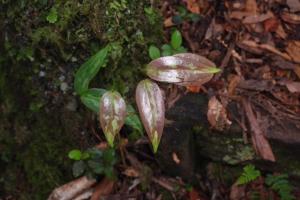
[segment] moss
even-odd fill
[[[0,46],[0,168],[0,196],[12,195],[18,199],[46,199],[50,191],[59,185],[71,179],[71,164],[66,157],[68,151],[73,148],[79,148],[93,142],[87,135],[82,136],[86,124],[84,120],[88,115],[85,110],[81,107],[75,112],[66,111],[65,107],[69,99],[73,99],[72,90],[63,95],[59,88],[61,75],[65,76],[67,84],[72,88],[73,75],[80,64],[96,51],[104,45],[110,43],[114,48],[106,68],[93,84],[98,87],[113,87],[124,94],[132,91],[135,84],[140,78],[143,65],[149,61],[147,50],[148,45],[154,43],[158,44],[161,40],[162,30],[162,22],[156,11],[150,15],[145,13],[144,8],[152,7],[148,0],[115,0],[111,1],[107,0],[100,1],[94,0],[66,0],[52,1],[38,0],[33,2],[29,0],[6,0],[0,7],[0,26],[2,31],[0,35],[0,42],[4,43],[4,47]],[[58,17],[56,22],[52,24],[46,21],[47,16],[52,8],[56,8]],[[45,72],[45,77],[38,77],[41,70]]]
[[[105,43],[109,43],[115,48],[111,55],[111,59],[103,75],[99,79],[101,83],[106,83],[106,87],[112,87],[123,94],[127,93],[131,93],[137,82],[141,78],[143,66],[150,61],[148,54],[148,46],[154,43],[159,44],[162,40],[162,20],[153,6],[153,15],[151,18],[146,14],[145,9],[151,6],[149,1],[131,0],[103,0],[94,4],[94,11],[90,18],[90,21],[95,34]]]

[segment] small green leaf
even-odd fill
[[[149,55],[151,59],[155,59],[160,57],[160,51],[156,46],[152,45],[149,47]]]
[[[81,156],[81,160],[86,160],[90,158],[90,154],[87,152],[83,152]]]
[[[84,173],[86,166],[84,162],[80,160],[81,161],[76,161],[73,165],[73,166],[72,170],[73,174],[74,177],[78,177]]]
[[[58,14],[56,8],[52,7],[47,17],[46,18],[49,23],[55,23],[56,22],[58,18]]]
[[[81,95],[87,91],[90,82],[96,75],[100,69],[100,68],[104,66],[108,52],[109,47],[107,45],[106,47],[102,49],[88,60],[82,65],[76,73],[75,78],[74,84],[75,90],[77,94]]]
[[[115,150],[113,148],[110,148],[106,149],[103,153],[103,162],[106,167],[112,166],[117,163],[117,156]]]
[[[88,166],[92,169],[94,173],[99,174],[103,174],[104,170],[104,167],[102,163],[101,162],[97,162],[92,160],[89,160],[87,164],[88,164]]]
[[[172,51],[173,51],[171,46],[168,44],[164,44],[162,47],[162,55],[165,56],[171,56],[172,55]]]
[[[127,115],[125,120],[125,124],[135,130],[138,131],[138,132],[142,137],[143,133],[143,128],[142,123],[135,109],[130,105],[128,105],[127,108]]]
[[[185,53],[187,52],[187,49],[182,46],[181,46],[176,50],[175,49],[174,54]]]
[[[106,91],[107,90],[103,89],[91,88],[93,89],[89,89],[81,95],[81,98],[80,98],[83,104],[91,110],[95,112],[95,113],[99,113],[99,106],[100,100],[102,96]]]
[[[176,15],[172,17],[172,22],[176,25],[178,25],[182,23],[183,21],[183,20],[182,16],[178,15]]]
[[[172,48],[169,44],[165,44],[163,45],[162,45],[161,49],[164,50],[172,50]]]
[[[83,153],[79,150],[77,149],[73,149],[75,150],[71,150],[68,154],[68,157],[73,160],[78,160],[76,161],[81,160],[82,154]]]
[[[171,39],[171,43],[172,47],[176,50],[182,45],[182,38],[181,33],[177,30],[175,30],[172,34]]]

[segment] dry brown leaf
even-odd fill
[[[278,29],[279,23],[278,19],[274,17],[273,17],[271,18],[270,18],[265,21],[264,22],[264,28],[265,32],[274,32]]]
[[[287,34],[283,28],[281,24],[279,24],[278,27],[275,32],[276,32],[277,35],[283,39],[285,39],[287,36]]]
[[[300,15],[295,14],[287,12],[283,12],[281,15],[282,20],[288,23],[296,24],[300,24]]]
[[[295,66],[294,71],[295,73],[298,77],[300,80],[300,65],[296,65],[298,66]]]
[[[236,183],[232,185],[230,191],[230,197],[229,195],[230,200],[241,200],[246,198],[246,186],[242,185],[243,186],[240,186]]]
[[[189,191],[189,200],[201,200],[200,196],[199,195],[198,191],[193,188],[191,189],[193,190]]]
[[[286,85],[287,89],[292,93],[299,93],[300,91],[300,82],[287,82]]]
[[[245,110],[245,113],[248,119],[252,132],[251,137],[254,148],[259,155],[264,159],[267,160],[272,161],[274,162],[276,160],[270,145],[268,141],[265,137],[260,127],[256,117],[255,116],[250,103],[248,100],[244,99],[243,100],[242,102]]]
[[[221,103],[216,97],[217,96],[212,96],[214,97],[211,97],[208,103],[208,107],[207,118],[210,124],[213,128],[217,130],[222,131],[232,123],[228,118],[227,116],[227,112],[223,105]]]
[[[245,40],[240,44],[247,46],[251,48],[257,48],[269,51],[270,52],[278,55],[288,60],[292,60],[290,56],[285,53],[283,53],[278,50],[274,47],[268,44],[258,44],[254,41],[249,40]]]
[[[186,0],[187,5],[187,9],[191,12],[193,13],[200,14],[200,7],[197,0]]]
[[[172,20],[172,17],[170,17],[164,20],[164,27],[170,27],[175,25]]]
[[[95,190],[91,198],[91,200],[98,200],[102,197],[100,196],[108,195],[112,192],[114,185],[115,182],[107,178],[104,178],[100,183],[95,186]]]
[[[57,188],[51,193],[48,199],[49,200],[62,200],[60,199],[69,200],[74,199],[75,197],[79,195],[86,190],[93,186],[96,182],[96,180],[94,179],[89,179],[85,176],[84,176],[80,178],[79,178]]]
[[[125,175],[129,177],[139,177],[140,175],[139,171],[137,170],[133,167],[128,167],[128,169],[127,167],[123,173]]]
[[[173,160],[176,164],[180,164],[181,161],[180,160],[178,157],[178,155],[174,152],[172,154],[172,158]]]
[[[288,46],[287,46],[286,50],[291,57],[294,62],[300,63],[300,41],[294,41],[296,40],[292,41],[292,40],[288,42]]]
[[[296,12],[300,11],[300,1],[298,0],[286,0],[286,2],[289,7],[291,12]]]
[[[253,15],[254,14],[242,11],[234,11],[230,13],[229,14],[229,18],[234,19],[242,20],[243,19],[246,17],[249,17]]]
[[[231,75],[233,76],[229,76],[228,80],[229,78],[228,93],[230,95],[234,95],[235,91],[235,90],[241,79],[241,77],[237,75]]]
[[[244,24],[250,24],[259,23],[274,17],[273,13],[271,12],[267,12],[269,13],[259,15],[255,15],[247,16],[243,21]]]
[[[256,15],[258,11],[258,9],[257,5],[256,0],[246,0],[245,9],[246,11],[253,14],[254,15]]]

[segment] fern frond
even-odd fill
[[[281,199],[282,200],[295,200],[296,198],[292,195],[293,188],[290,184],[288,180],[288,175],[284,174],[276,176],[274,175],[268,175],[265,180],[266,185],[267,185],[273,190],[278,193]]]
[[[243,172],[239,178],[238,177],[237,183],[238,185],[242,185],[247,184],[253,181],[259,177],[261,176],[261,175],[260,171],[255,169],[255,166],[250,164],[251,165],[247,165],[243,168]]]

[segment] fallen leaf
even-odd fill
[[[211,126],[215,129],[221,131],[228,127],[232,122],[228,119],[226,110],[219,100],[215,97],[217,96],[212,96],[214,97],[211,97],[208,103],[208,107],[207,118]]]
[[[295,24],[300,24],[300,15],[287,12],[282,12],[281,16],[282,20],[288,23]]]
[[[102,199],[101,197],[105,195],[109,195],[112,192],[114,185],[115,182],[107,178],[104,178],[99,184],[95,186],[95,190],[91,198],[91,200],[97,200]]]
[[[164,20],[164,26],[166,27],[170,27],[175,25],[172,20],[172,17],[170,17]]]
[[[244,24],[248,24],[259,23],[274,17],[273,13],[271,12],[267,12],[269,13],[259,15],[255,15],[247,16],[243,21]]]
[[[244,89],[259,91],[272,91],[273,87],[274,89],[275,81],[271,80],[260,80],[250,79],[248,80],[243,80],[239,82],[238,87]]]
[[[96,180],[94,179],[89,179],[85,176],[82,177],[77,179],[63,185],[59,187],[54,190],[53,191],[48,198],[48,200],[53,200],[64,199],[68,200],[76,198],[75,197],[91,187],[96,183]]]
[[[241,185],[243,186],[241,186],[236,183],[232,185],[230,191],[230,197],[229,195],[230,200],[241,200],[246,198],[246,186]]]
[[[289,7],[291,12],[296,12],[300,11],[300,1],[298,0],[286,0],[286,2]]]
[[[256,15],[258,11],[258,9],[257,5],[256,0],[246,0],[245,6],[245,10],[248,12],[254,14],[252,15]]]
[[[231,75],[230,77],[229,75],[228,81],[229,79],[228,92],[229,95],[233,95],[235,92],[235,90],[241,79],[241,77],[237,75]]]
[[[285,39],[287,36],[287,34],[283,28],[281,24],[279,24],[278,27],[275,32],[276,32],[277,35],[283,39]]]
[[[201,89],[201,86],[196,86],[190,85],[192,86],[186,86],[187,90],[190,92],[195,93],[199,93]]]
[[[299,77],[297,78],[300,79],[300,65],[296,65],[294,69],[295,74]]]
[[[255,116],[250,103],[248,100],[244,99],[243,100],[242,102],[245,110],[245,113],[248,119],[252,132],[251,137],[254,148],[259,155],[264,159],[267,160],[272,161],[274,162],[276,160],[270,145],[268,141],[265,137],[260,127],[256,117]]]
[[[200,14],[200,7],[197,0],[186,0],[187,5],[187,9],[191,12],[193,13]]]
[[[172,153],[172,158],[173,160],[176,164],[180,164],[181,161],[180,160],[175,152]]]
[[[287,88],[290,92],[295,93],[299,93],[300,91],[300,82],[287,82],[286,85]]]
[[[264,21],[264,28],[265,32],[274,32],[278,29],[279,23],[278,19],[274,17],[270,18]]]
[[[290,56],[285,53],[283,53],[278,50],[274,47],[268,44],[259,44],[254,41],[250,40],[245,40],[240,44],[247,46],[251,48],[257,48],[265,50],[278,55],[288,60],[292,60]]]
[[[286,49],[287,52],[291,57],[294,62],[300,63],[300,41],[292,40],[288,42],[288,45]]]
[[[193,188],[191,189],[193,190],[189,191],[189,200],[201,200],[200,197],[199,192]]]
[[[140,175],[139,171],[138,171],[133,167],[128,167],[128,169],[127,167],[123,173],[122,171],[123,174],[129,177],[139,177]]]

